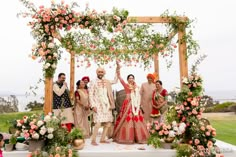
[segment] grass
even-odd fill
[[[217,134],[216,138],[220,140],[231,144],[236,145],[236,120],[212,120],[210,121],[212,126],[216,129]]]
[[[12,126],[12,121],[16,120],[17,119],[22,119],[22,117],[26,115],[26,116],[31,115],[35,113],[42,113],[42,111],[33,111],[31,112],[20,112],[8,113],[0,114],[0,132],[9,132],[9,127]]]
[[[236,114],[232,113],[225,113],[221,114],[215,113],[209,113],[208,116],[206,116],[208,120],[209,120],[211,124],[216,130],[217,136],[216,134],[216,139],[218,139],[225,142],[235,145],[236,145]]]
[[[205,112],[204,117],[205,117],[209,120],[212,126],[216,129],[217,133],[217,134],[216,138],[220,140],[231,144],[236,145],[236,114],[228,114],[208,113],[206,114]],[[34,113],[42,113],[42,111],[35,111],[33,112],[22,112],[12,113],[0,114],[0,132],[8,132],[9,127],[12,126],[11,121],[16,120],[14,119],[19,119],[26,115],[30,115]]]

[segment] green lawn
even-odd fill
[[[42,113],[42,111],[35,111],[33,112],[20,112],[10,113],[0,114],[0,132],[8,132],[8,129],[11,125],[12,127],[12,123],[11,122],[16,119],[22,119],[23,116],[28,115],[32,115],[34,113]]]
[[[217,135],[216,138],[223,141],[231,144],[236,145],[236,114],[224,116],[215,114],[217,115],[212,116],[211,114],[209,117],[206,115],[207,118],[210,122],[213,127],[216,128]],[[42,113],[42,111],[36,111],[34,112],[20,112],[14,113],[0,114],[0,132],[8,132],[8,128],[12,125],[10,122],[15,119],[19,119],[23,117],[25,115],[30,115],[34,113]]]
[[[223,141],[231,144],[236,145],[236,120],[215,120],[211,119],[210,122],[212,126],[216,129],[217,134],[216,138]]]

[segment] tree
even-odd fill
[[[15,95],[11,95],[7,97],[6,96],[6,100],[4,97],[0,97],[0,113],[5,113],[14,112],[18,112],[18,104],[19,102],[16,96]]]
[[[212,97],[207,95],[203,95],[201,98],[201,102],[202,100],[207,108],[208,107],[214,106],[214,102]]]
[[[31,102],[29,102],[26,107],[25,110],[35,111],[36,110],[42,110],[43,108],[43,103],[35,101]]]

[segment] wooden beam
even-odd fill
[[[131,16],[130,18],[129,16],[127,21],[130,23],[171,23],[171,18],[156,16],[146,16],[148,17],[144,16],[142,17],[140,16]],[[179,20],[184,22],[188,20],[188,18],[186,17],[177,17],[178,19]]]
[[[74,89],[75,75],[75,52],[73,51],[69,53],[71,54],[70,64],[70,98],[73,102],[74,98]]]
[[[44,113],[45,115],[49,113],[50,112],[52,112],[53,94],[53,78],[45,78],[45,96],[44,109]]]
[[[178,37],[179,53],[179,62],[180,68],[179,66],[180,70],[180,84],[182,88],[182,81],[183,77],[188,77],[188,70],[187,55],[186,41],[184,40],[183,39],[184,35],[185,37],[185,28],[181,29],[181,31],[178,31]]]
[[[155,79],[159,80],[160,79],[159,66],[159,60],[158,53],[153,56],[154,62],[154,71],[157,75],[157,78]]]

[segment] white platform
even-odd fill
[[[150,146],[143,144],[139,144],[127,145],[119,144],[112,142],[108,144],[99,144],[98,146],[94,146],[89,143],[92,142],[88,139],[89,140],[86,140],[85,146],[83,150],[78,151],[79,155],[79,157],[122,157],[126,156],[133,157],[158,157],[156,156],[163,157],[174,157],[176,156],[176,152],[175,150],[167,149],[155,149],[151,146]],[[221,141],[217,141],[217,145],[221,148],[222,152],[224,155],[224,157],[236,157],[236,146],[231,145],[227,143]],[[30,153],[27,151],[20,151],[4,152],[3,150],[3,156],[6,157],[26,157]],[[139,150],[139,148],[145,148],[145,150]]]

